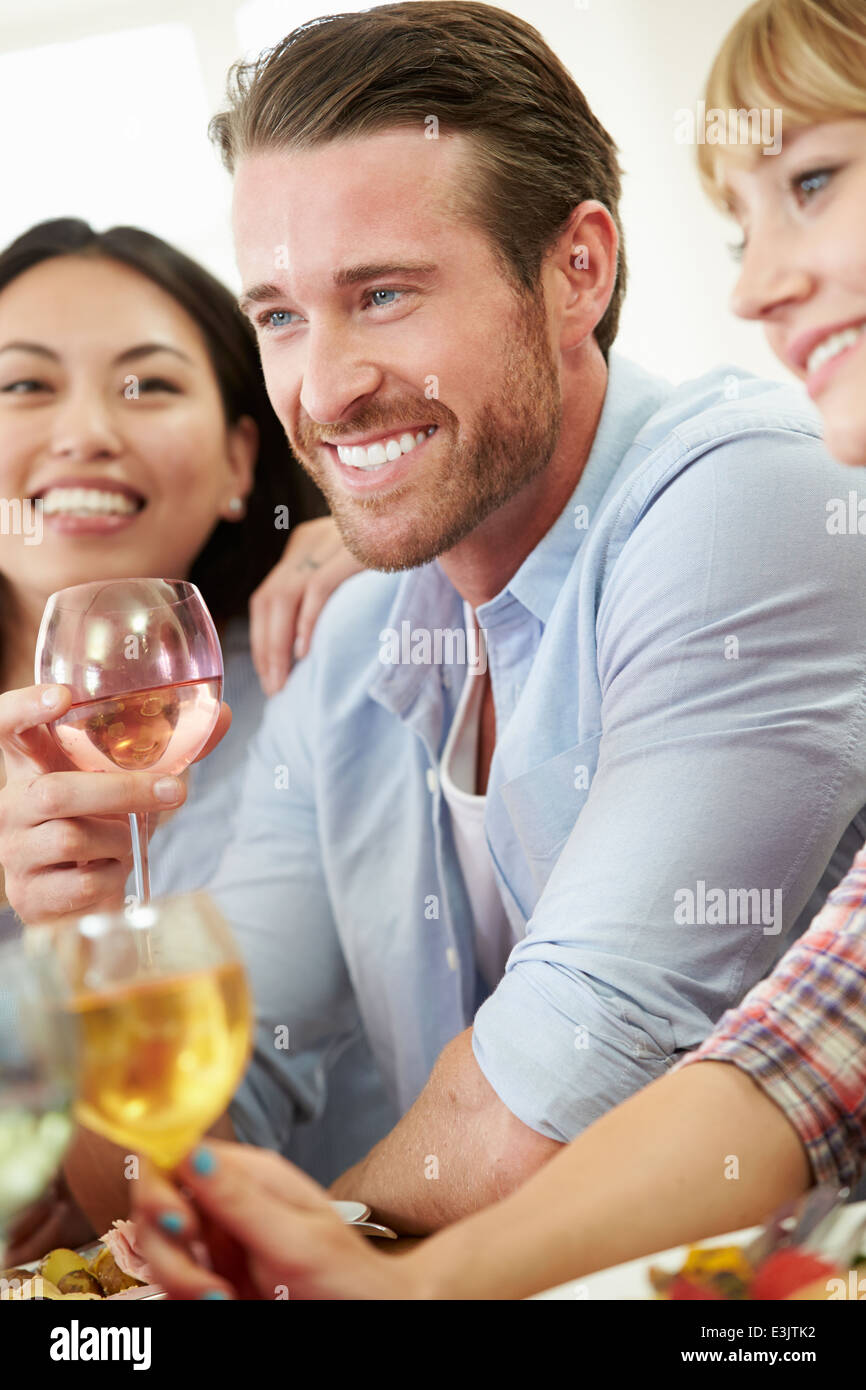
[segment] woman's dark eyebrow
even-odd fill
[[[194,366],[191,358],[180,350],[167,344],[153,342],[137,345],[125,350],[114,359],[116,364],[123,364],[157,352],[169,352]],[[30,352],[56,361],[60,360],[59,354],[42,344],[20,340],[15,340],[0,347],[0,353],[14,350]]]
[[[41,344],[20,340],[16,340],[8,343],[0,347],[0,353],[14,350],[31,352],[58,361],[59,357],[57,353]]]
[[[191,365],[194,365],[192,359],[184,352],[168,344],[156,342],[137,345],[126,350],[115,358],[116,364],[123,364],[157,352],[168,352],[180,358]]]

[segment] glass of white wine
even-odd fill
[[[29,936],[0,944],[0,1267],[5,1263],[5,1246],[11,1224],[44,1192],[58,1168],[74,1129],[72,1110],[76,1082],[77,1050],[77,1028],[66,1007],[66,984],[55,959],[39,951],[34,957],[29,953]]]
[[[226,920],[206,893],[195,893],[56,923],[37,929],[43,950],[56,956],[71,992],[68,1007],[80,1030],[80,1061],[75,1115],[81,1124],[128,1149],[144,1153],[160,1168],[173,1169],[227,1107],[250,1059],[253,1011],[245,971]],[[149,950],[140,950],[143,934]]]

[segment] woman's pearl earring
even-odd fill
[[[228,504],[229,510],[232,514],[233,518],[240,519],[244,512],[245,508],[244,500],[239,497],[233,497]]]

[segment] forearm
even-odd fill
[[[778,1205],[806,1190],[812,1179],[804,1149],[783,1113],[741,1069],[729,1064],[701,1063],[660,1079],[600,1119],[505,1201],[439,1234],[405,1257],[413,1279],[429,1298],[517,1298],[655,1251],[760,1222]]]
[[[129,1151],[78,1125],[65,1159],[63,1169],[67,1183],[76,1201],[98,1234],[104,1233],[115,1220],[128,1218],[131,1204],[130,1175],[136,1171],[130,1167]]]
[[[128,1219],[132,1203],[131,1183],[138,1177],[139,1167],[134,1154],[82,1126],[78,1126],[65,1158],[63,1170],[68,1186],[80,1208],[98,1234],[105,1233],[115,1220]],[[208,1130],[208,1135],[232,1141],[236,1136],[228,1113],[224,1113]]]
[[[507,1110],[485,1079],[472,1053],[471,1030],[467,1030],[445,1048],[418,1100],[397,1125],[368,1155],[331,1185],[330,1196],[368,1203],[378,1219],[406,1234],[426,1234],[470,1214],[512,1192],[563,1146],[525,1127]]]

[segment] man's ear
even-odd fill
[[[561,324],[560,345],[563,350],[578,346],[592,334],[606,311],[615,285],[617,270],[619,237],[613,218],[604,204],[597,200],[586,200],[575,207],[566,227],[549,255],[549,264],[555,272]]]
[[[252,489],[259,446],[259,430],[256,421],[250,415],[243,415],[227,431],[227,457],[233,478],[223,511],[228,519],[238,520],[243,510],[237,507],[237,500],[244,502]]]

